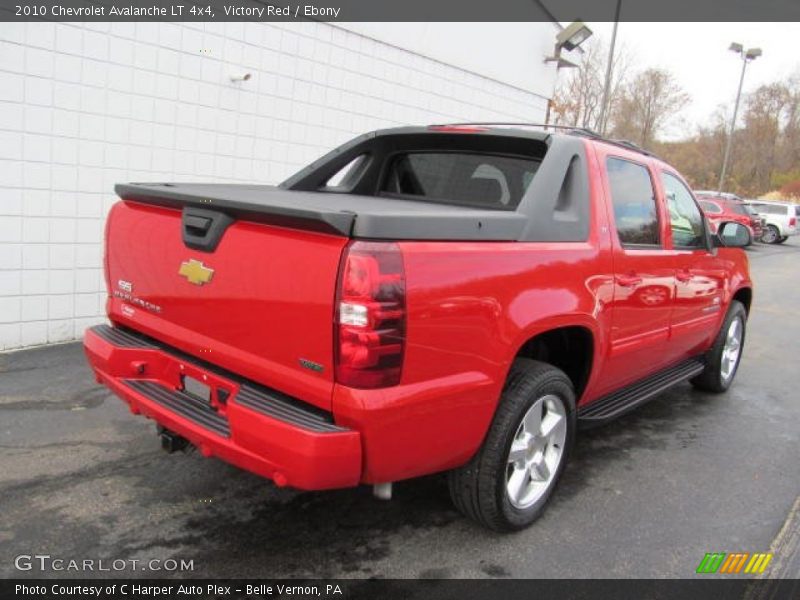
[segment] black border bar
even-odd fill
[[[4,0],[0,13],[0,21],[219,21],[266,21],[397,22],[457,22],[558,21],[566,23],[579,19],[586,21],[613,21],[618,0],[47,0]],[[622,0],[620,20],[631,22],[660,21],[683,22],[800,21],[800,0]]]
[[[321,598],[328,600],[404,600],[417,598],[427,600],[549,600],[606,598],[617,600],[677,599],[684,600],[781,600],[800,597],[800,579],[754,579],[747,577],[716,578],[712,576],[699,576],[692,579],[670,580],[592,580],[586,579],[564,580],[555,579],[539,580],[504,579],[484,580],[300,580],[126,579],[38,579],[34,580],[8,579],[0,581],[0,596],[3,600],[28,599],[86,600],[93,598],[108,600],[181,600],[283,598],[306,600]],[[280,586],[317,588],[316,592],[286,594]],[[166,593],[135,593],[135,586],[169,589]],[[180,593],[180,586],[197,589],[192,593]],[[67,593],[82,586],[88,589],[83,593]],[[33,587],[43,588],[43,593],[30,592]],[[575,565],[577,575],[581,566]],[[22,592],[18,586],[27,586]]]

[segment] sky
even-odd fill
[[[763,84],[787,78],[793,74],[800,76],[800,23],[644,23],[620,22],[617,34],[617,48],[623,45],[631,57],[634,71],[652,67],[664,67],[672,72],[681,86],[691,96],[691,101],[678,118],[672,120],[661,136],[666,139],[679,139],[692,134],[698,126],[708,121],[720,103],[727,106],[729,119],[732,115],[742,63],[736,54],[728,50],[731,42],[740,42],[745,48],[760,47],[764,54],[747,66],[742,96]],[[586,23],[607,46],[610,42],[613,23],[591,22]]]

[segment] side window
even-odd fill
[[[661,177],[665,192],[674,247],[699,248],[705,247],[705,234],[702,215],[690,192],[680,180],[671,174],[662,172]]]
[[[660,246],[656,199],[651,178],[648,169],[642,165],[622,159],[610,158],[606,161],[616,226],[620,241],[624,245],[637,245]]]
[[[786,216],[787,214],[787,207],[779,205],[762,205],[763,211],[767,214]]]

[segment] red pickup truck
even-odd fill
[[[689,380],[698,388],[720,393],[731,386],[740,358],[753,290],[742,245],[750,238],[741,224],[725,223],[713,235],[688,186],[673,168],[627,143],[605,140],[589,132],[495,124],[396,128],[363,135],[325,155],[278,186],[152,183],[122,185],[107,221],[105,267],[109,324],[88,329],[83,344],[97,379],[126,401],[132,412],[156,420],[165,450],[193,448],[273,480],[277,485],[314,490],[373,484],[378,496],[390,497],[392,482],[448,470],[452,499],[463,513],[496,530],[522,529],[541,514],[563,470],[578,428],[610,421],[675,384]]]

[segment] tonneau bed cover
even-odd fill
[[[123,200],[176,208],[190,207],[218,211],[234,218],[363,239],[467,240],[512,241],[519,238],[527,222],[526,216],[514,211],[502,211],[432,203],[421,201],[342,193],[297,191],[273,186],[257,185],[175,183],[131,183],[115,185],[115,191]]]

